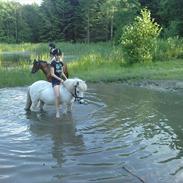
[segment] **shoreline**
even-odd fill
[[[149,89],[159,91],[178,91],[183,90],[183,80],[150,80],[144,79],[144,80],[128,81],[122,83],[129,85],[130,86],[140,87]]]

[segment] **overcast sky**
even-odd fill
[[[8,1],[13,1],[20,2],[22,4],[30,4],[35,3],[40,4],[42,0],[10,0]]]

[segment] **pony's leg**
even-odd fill
[[[38,105],[39,100],[36,100],[32,101],[32,107],[31,105],[32,111],[39,111],[35,108],[37,108],[37,103]]]
[[[28,109],[29,111],[32,103],[30,95],[30,89],[28,89],[27,94],[26,104],[24,109],[28,111]]]
[[[72,107],[73,103],[71,102],[72,103],[68,103],[67,106],[67,112],[71,112],[72,111]]]
[[[67,104],[65,103],[62,104],[63,108],[63,114],[66,114],[68,110],[67,109]]]
[[[40,106],[39,104],[40,111],[45,111],[43,110],[44,102],[40,100]]]
[[[26,100],[26,104],[24,109],[27,111],[29,111],[31,106],[32,102],[31,100],[27,101]]]

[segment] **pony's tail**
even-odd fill
[[[24,109],[28,111],[28,109],[29,111],[32,103],[30,95],[30,87],[29,87],[27,92],[27,96],[25,108]]]

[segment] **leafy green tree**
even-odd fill
[[[155,46],[156,40],[160,33],[161,29],[159,25],[152,19],[151,20],[151,15],[150,11],[146,9],[142,9],[141,12],[141,16],[137,16],[132,24],[125,27],[125,29],[121,38],[121,42],[124,53],[125,58],[129,63],[142,62],[151,62],[153,58],[153,52],[155,48]]]
[[[14,42],[18,43],[25,40],[22,35],[23,35],[27,34],[26,29],[27,31],[27,25],[24,20],[22,16],[22,7],[19,3],[13,2],[1,2],[0,7],[0,23],[1,27],[0,28],[0,39],[1,41],[10,43]]]
[[[106,40],[108,40],[108,35],[109,33],[109,38],[112,42],[114,34],[114,20],[115,12],[119,11],[118,10],[118,7],[120,0],[106,0],[101,6],[101,11],[103,15],[103,22],[105,22],[105,26],[106,30],[105,29],[106,35]]]
[[[82,25],[83,31],[84,29],[84,33],[83,37],[85,41],[89,43],[92,39],[92,33],[94,32],[94,28],[97,18],[97,16],[98,12],[97,12],[99,5],[99,0],[79,0],[80,8],[80,14]]]
[[[40,8],[42,22],[42,26],[40,28],[40,39],[43,41],[49,41],[58,40],[56,41],[63,39],[63,30],[64,18],[63,20],[64,14],[64,9],[68,9],[65,6],[64,0],[44,0]]]
[[[133,22],[135,17],[137,16],[137,14],[140,10],[140,5],[138,1],[139,0],[127,0],[129,1],[123,0],[119,0],[118,4],[117,5],[117,10],[114,15],[114,32],[115,42],[119,44],[121,35],[124,27],[125,26]]]
[[[167,37],[179,36],[183,36],[183,1],[181,0],[139,0],[140,3],[142,7],[147,7],[151,12],[153,17],[157,23],[161,24],[163,28],[162,35],[166,36]]]
[[[183,37],[183,2],[182,0],[161,0],[160,3],[160,10],[162,10],[158,12],[161,17],[163,21],[161,22],[164,28],[166,36],[170,37],[173,36],[181,36]]]
[[[39,42],[40,40],[40,27],[44,26],[43,25],[43,20],[39,12],[39,8],[38,5],[34,4],[32,5],[26,5],[22,7],[22,12],[21,14],[27,28],[26,29],[26,38],[24,35],[23,39],[26,41],[33,42]]]

